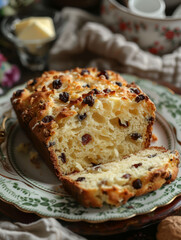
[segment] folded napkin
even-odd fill
[[[21,240],[19,239],[26,240],[86,240],[86,239],[80,236],[75,234],[61,225],[58,221],[52,218],[43,218],[35,222],[28,224],[16,223],[12,223],[8,221],[0,221],[0,239],[3,240]]]
[[[161,57],[153,55],[140,49],[140,47],[135,43],[127,41],[123,35],[111,32],[103,23],[101,18],[90,14],[82,10],[73,8],[64,8],[61,13],[63,19],[65,19],[65,23],[60,35],[50,53],[50,59],[49,63],[50,69],[60,70],[72,68],[79,66],[80,67],[95,66],[104,69],[111,69],[120,72],[128,73],[154,80],[166,81],[172,83],[177,86],[181,86],[181,47],[172,53]]]

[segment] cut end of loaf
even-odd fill
[[[62,128],[60,126],[51,140],[56,143],[54,147],[59,158],[58,166],[67,174],[76,171],[81,171],[87,167],[96,165],[102,163],[119,160],[123,156],[132,153],[149,146],[150,142],[150,136],[148,136],[152,123],[149,118],[154,116],[153,112],[150,112],[147,107],[148,105],[146,101],[140,104],[139,104],[127,98],[125,101],[124,96],[113,96],[97,98],[95,101],[94,106],[90,107],[86,105],[78,109],[75,115],[69,118],[63,119],[61,120]],[[62,153],[66,158],[62,159]]]

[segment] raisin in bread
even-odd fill
[[[126,203],[128,199],[135,196],[139,196],[157,189],[161,187],[164,183],[169,183],[175,179],[178,173],[179,155],[177,151],[172,152],[162,147],[151,147],[141,151],[136,154],[132,154],[120,161],[97,165],[79,173],[74,173],[67,176],[62,176],[63,187],[71,194],[82,204],[87,207],[101,207],[104,202],[113,205],[118,205]]]
[[[110,71],[99,71],[95,68],[90,68],[84,69],[76,68],[76,69],[59,72],[55,71],[46,72],[40,77],[29,81],[26,88],[15,92],[11,100],[20,123],[34,143],[35,146],[46,161],[52,164],[58,176],[69,174],[76,171],[81,171],[95,164],[105,163],[118,160],[123,156],[136,152],[149,146],[152,133],[152,127],[155,116],[155,106],[146,94],[144,94],[140,88],[134,84],[128,84],[120,75]]]

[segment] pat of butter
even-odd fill
[[[46,40],[53,39],[55,36],[55,31],[53,22],[51,18],[47,17],[32,17],[24,19],[16,24],[15,25],[15,32],[17,36],[20,40],[25,40],[23,41],[30,40]]]

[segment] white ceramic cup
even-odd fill
[[[131,11],[136,14],[139,15],[147,17],[158,18],[164,18],[165,16],[165,4],[164,0],[129,0],[128,2],[128,6]]]

